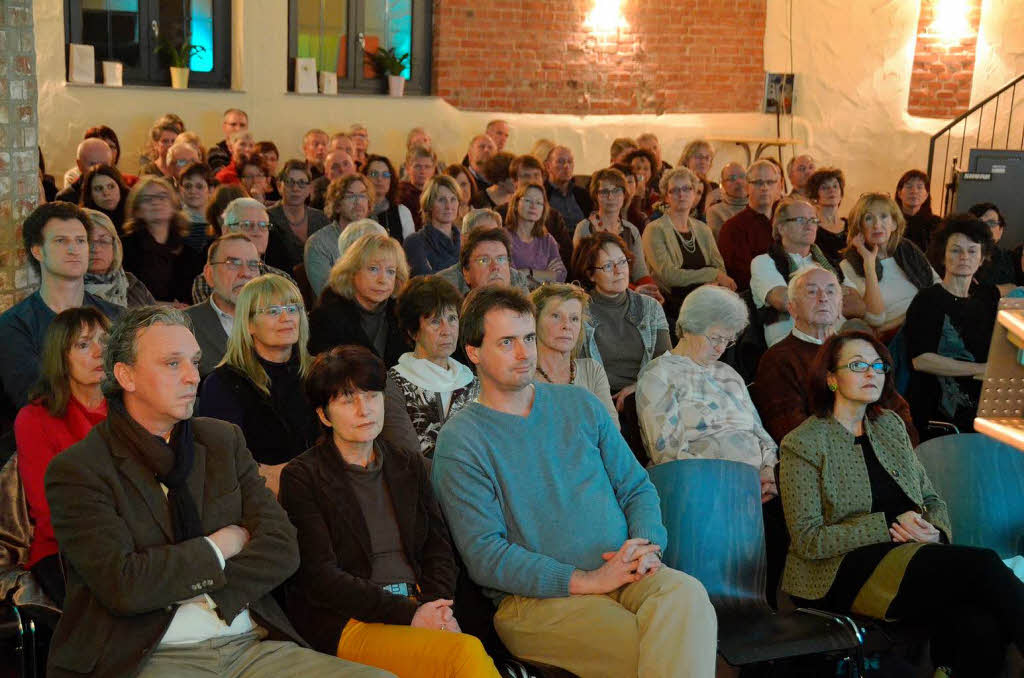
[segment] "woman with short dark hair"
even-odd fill
[[[963,432],[972,431],[982,384],[977,377],[984,375],[1000,297],[999,291],[994,285],[974,282],[974,276],[994,244],[990,229],[971,213],[948,216],[931,238],[932,261],[942,261],[943,277],[941,281],[919,292],[908,308],[904,328],[908,356],[914,364],[907,395],[916,428],[923,433],[928,430],[927,421],[935,419],[953,422]]]
[[[906,237],[924,251],[928,252],[931,237],[939,227],[941,219],[932,212],[929,188],[931,179],[921,170],[913,169],[904,173],[898,181],[894,198],[902,211],[906,224]]]
[[[54,534],[44,487],[44,475],[50,461],[60,453],[86,436],[92,427],[107,417],[107,405],[100,388],[103,375],[103,348],[110,321],[92,306],[65,310],[52,320],[43,339],[39,380],[29,393],[28,404],[20,410],[14,424],[18,468],[34,530],[25,567],[33,572],[45,592],[59,607],[63,607],[65,590],[58,545]]]
[[[833,266],[838,266],[842,258],[841,250],[847,246],[847,230],[848,220],[839,214],[839,208],[844,195],[846,182],[842,169],[825,167],[815,171],[808,180],[806,187],[807,194],[810,200],[817,208],[820,224],[818,228],[815,242]]]
[[[289,463],[282,474],[280,500],[296,528],[301,558],[298,570],[286,585],[287,612],[301,635],[317,650],[405,676],[495,677],[499,674],[477,638],[462,634],[451,607],[458,572],[448,532],[419,451],[390,446],[380,438],[385,419],[386,366],[363,346],[339,346],[317,357],[304,381],[307,398],[329,431],[318,444]]]
[[[1009,641],[1024,651],[1024,585],[992,550],[953,545],[947,506],[935,491],[898,415],[878,404],[894,392],[891,357],[885,347],[871,334],[854,332],[836,335],[826,340],[810,369],[810,398],[813,415],[781,440],[780,491],[791,541],[781,585],[801,606],[923,624],[930,628],[933,667],[946,667],[945,675],[1000,676]]]
[[[407,207],[398,201],[398,176],[390,160],[382,155],[370,154],[365,159],[364,174],[372,184],[374,193],[377,198],[376,204],[371,206],[369,216],[383,226],[391,237],[401,242],[416,230],[412,214]]]

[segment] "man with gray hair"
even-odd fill
[[[743,210],[747,203],[747,188],[746,171],[740,163],[730,162],[723,167],[721,174],[721,200],[706,209],[707,224],[711,229],[717,239],[724,223]]]
[[[756,256],[766,252],[772,243],[772,228],[771,224],[772,206],[779,196],[779,185],[780,173],[777,167],[767,160],[761,159],[751,164],[747,171],[747,206],[724,223],[718,237],[718,246],[730,277],[735,281],[740,292],[749,288],[752,261]]]
[[[791,158],[786,167],[786,171],[790,181],[792,188],[790,195],[802,196],[809,199],[806,189],[809,178],[813,175],[816,170],[816,164],[814,158],[808,154],[803,154]]]
[[[63,614],[54,632],[48,663],[49,676],[140,676],[154,678],[188,675],[282,676],[287,675],[382,676],[389,674],[308,650],[271,593],[298,568],[299,556],[295,529],[261,478],[238,427],[219,420],[192,417],[199,377],[200,350],[183,312],[167,307],[150,306],[127,310],[112,327],[104,357],[103,391],[108,401],[108,418],[50,463],[44,482],[55,534],[66,561],[67,593]]]
[[[244,110],[236,108],[229,108],[224,113],[222,119],[222,130],[224,137],[214,146],[210,148],[207,154],[207,163],[214,172],[229,164],[231,160],[231,155],[228,144],[229,137],[236,132],[248,130],[249,122],[248,115]]]

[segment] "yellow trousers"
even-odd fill
[[[342,632],[337,651],[338,658],[387,670],[402,678],[500,678],[493,662],[477,638],[467,634],[419,628],[408,626],[361,622],[353,619],[348,622]]]

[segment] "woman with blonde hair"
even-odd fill
[[[703,139],[699,139],[689,142],[684,148],[677,166],[687,168],[694,172],[704,185],[704,191],[700,199],[694,206],[694,214],[697,219],[706,222],[706,208],[721,200],[719,186],[716,182],[710,180],[709,175],[715,156],[715,150],[710,141]]]
[[[540,382],[577,385],[594,394],[603,403],[618,428],[618,415],[611,397],[607,374],[600,362],[594,359],[577,357],[583,346],[585,333],[583,329],[590,302],[590,296],[579,286],[563,283],[549,283],[538,288],[530,295],[536,311],[537,353],[537,366],[534,380]]]
[[[867,311],[863,318],[881,333],[884,340],[890,338],[903,325],[908,307],[919,291],[939,282],[940,278],[929,263],[924,253],[912,242],[904,237],[906,225],[902,210],[892,198],[883,193],[865,193],[855,204],[849,216],[848,241],[840,267],[845,277],[844,284],[856,289],[862,295]]]
[[[124,271],[122,266],[123,258],[122,244],[111,219],[105,214],[96,210],[83,208],[89,219],[87,225],[89,248],[89,267],[85,276],[85,287],[87,292],[122,307],[132,307],[148,305],[157,303],[152,294],[134,274]]]
[[[247,445],[269,486],[276,493],[279,476],[283,465],[313,445],[320,431],[317,417],[303,395],[302,381],[312,360],[305,347],[309,336],[309,327],[300,291],[293,283],[276,274],[266,274],[248,281],[239,293],[235,308],[235,318],[223,360],[202,384],[196,414],[232,422],[242,429]]]
[[[327,283],[316,306],[310,314],[310,331],[309,350],[316,355],[339,345],[354,344],[368,348],[381,358],[389,368],[396,364],[400,356],[408,350],[408,344],[395,316],[395,297],[410,277],[401,243],[383,234],[367,234],[354,241],[332,267]]]
[[[420,213],[423,225],[420,230],[408,236],[403,244],[413,276],[438,272],[458,262],[461,239],[460,231],[455,224],[459,213],[461,189],[455,179],[445,174],[433,176],[425,187],[420,197]]]
[[[190,234],[191,225],[180,209],[177,192],[167,179],[148,175],[141,177],[129,194],[122,240],[124,269],[133,273],[145,284],[157,301],[176,302],[183,307],[191,303],[192,280],[204,265],[202,254],[185,245],[185,238]]]

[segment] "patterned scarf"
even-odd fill
[[[122,267],[104,274],[87,273],[84,279],[86,291],[109,302],[122,307],[127,307],[127,294],[129,283],[127,276]]]

